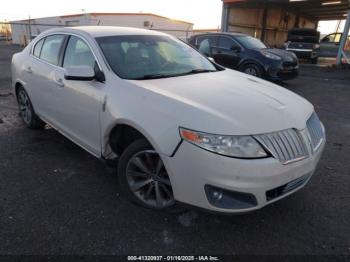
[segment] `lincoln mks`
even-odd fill
[[[288,196],[304,186],[311,179],[325,145],[325,130],[311,104],[303,98],[281,87],[253,76],[225,68],[211,61],[192,47],[169,35],[148,30],[116,27],[75,27],[48,30],[38,36],[21,52],[14,55],[12,61],[13,91],[17,98],[20,113],[26,126],[36,129],[49,125],[96,157],[118,163],[116,172],[123,195],[141,206],[158,210],[175,210],[181,203],[217,212],[236,213],[255,210]]]

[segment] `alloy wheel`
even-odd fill
[[[162,160],[157,152],[153,150],[147,150],[136,153],[128,162],[126,170],[126,176],[129,187],[133,194],[146,205],[153,208],[166,208],[172,206],[175,202],[171,185],[170,180]]]
[[[29,125],[31,123],[32,117],[32,112],[30,102],[28,97],[24,90],[20,90],[20,91],[18,94],[18,101],[20,112],[20,114],[24,122]]]
[[[251,67],[247,67],[244,71],[244,73],[254,76],[257,76],[257,72],[256,69],[255,69]]]

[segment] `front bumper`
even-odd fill
[[[318,57],[319,56],[319,52],[318,50],[310,49],[286,49],[286,50],[294,53],[298,58],[307,59],[313,59]]]
[[[163,161],[167,169],[172,184],[174,196],[176,200],[190,205],[217,212],[230,213],[241,213],[256,210],[287,196],[301,188],[307,183],[314,172],[323,150],[324,146],[324,142],[316,153],[301,161],[286,165],[284,165],[274,158],[254,159],[256,160],[239,159],[222,156],[205,150],[183,141],[176,154],[172,157],[164,157]],[[220,208],[211,204],[208,199],[205,190],[206,185],[208,185],[234,192],[238,192],[248,194],[254,196],[256,200],[256,205],[248,208]],[[305,178],[303,183],[282,195],[276,195],[271,199],[271,192],[293,181],[296,181],[303,177]]]
[[[298,68],[276,68],[271,68],[268,70],[268,74],[267,78],[270,80],[275,81],[281,81],[290,80],[295,78],[299,75]]]
[[[281,62],[271,65],[267,68],[266,69],[266,78],[273,81],[279,81],[290,80],[295,78],[298,76],[299,64],[296,62],[287,62],[281,61]]]

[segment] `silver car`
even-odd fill
[[[321,156],[325,143],[325,130],[311,104],[303,98],[277,85],[215,64],[188,45],[169,35],[148,30],[112,27],[76,27],[49,30],[36,37],[23,51],[13,56],[12,63],[13,91],[16,95],[23,120],[28,127],[40,129],[47,123],[68,138],[98,158],[118,161],[117,173],[122,193],[132,201],[144,207],[160,210],[175,209],[179,202],[218,212],[233,213],[256,210],[296,192],[309,181]]]

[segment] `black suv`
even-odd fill
[[[281,49],[269,48],[262,42],[258,39],[242,33],[211,33],[209,34],[203,34],[192,36],[189,40],[189,44],[197,49],[206,56],[211,57],[215,60],[215,62],[225,67],[241,71],[248,74],[274,81],[279,81],[288,80],[294,78],[298,75],[298,70],[299,66],[297,57],[292,53]]]
[[[320,33],[314,29],[296,28],[288,31],[288,37],[286,42],[284,45],[285,49],[293,52],[300,58],[308,59],[311,63],[315,64],[317,63],[320,51]]]

